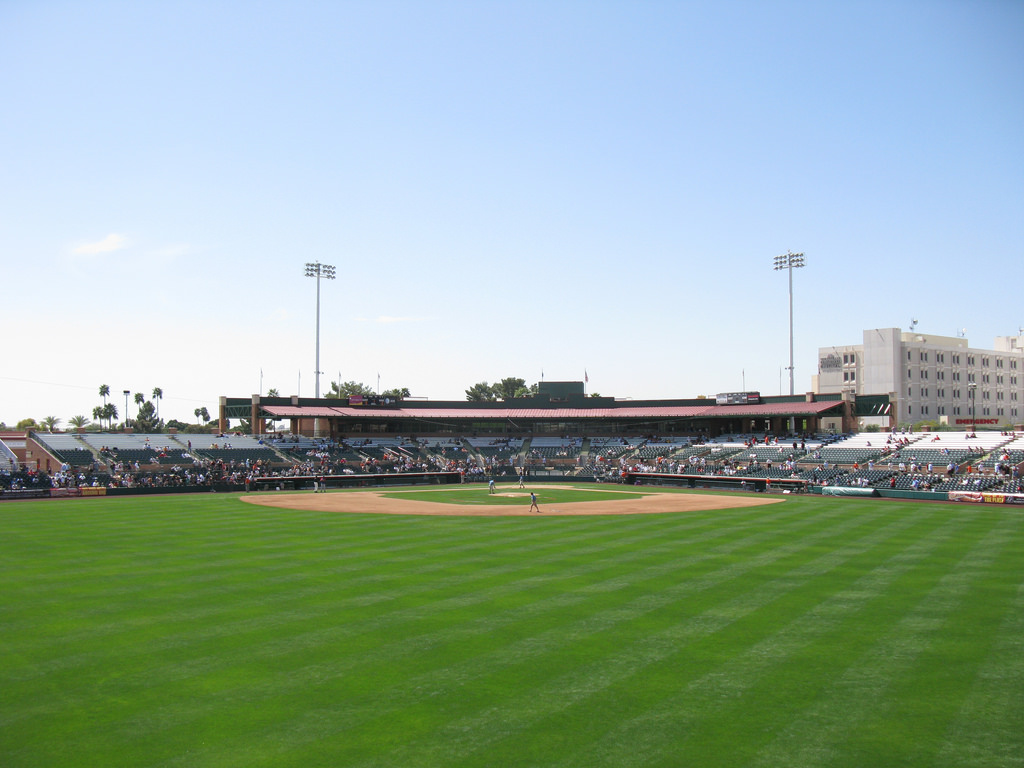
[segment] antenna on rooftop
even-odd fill
[[[916,318],[912,318],[911,323],[909,329],[912,333],[914,331],[918,323],[918,321]]]

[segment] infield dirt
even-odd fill
[[[437,503],[414,498],[402,499],[400,490],[379,491],[320,493],[307,492],[262,494],[242,497],[245,502],[282,508],[345,513],[366,513],[412,515],[469,516],[534,516],[539,513],[530,511],[530,489],[502,490],[498,495],[504,498],[522,498],[522,506],[475,503],[461,504]],[[603,489],[611,496],[618,492],[628,498],[577,502],[541,504],[541,515],[628,515],[713,510],[755,506],[782,502],[783,498],[760,495],[741,495],[686,493],[669,493],[631,488],[619,491]],[[406,492],[422,495],[422,488]],[[486,496],[484,487],[478,491]],[[543,488],[534,488],[539,493]]]

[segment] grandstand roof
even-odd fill
[[[363,406],[356,407],[290,406],[264,406],[262,410],[271,415],[283,418],[319,418],[342,417],[403,419],[567,419],[590,418],[669,418],[815,415],[843,405],[839,400],[820,402],[786,402],[745,405],[637,406],[582,408],[521,408],[481,407],[439,408],[425,407],[393,407],[379,408]]]

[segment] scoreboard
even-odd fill
[[[716,395],[716,405],[747,405],[760,404],[761,400],[760,392],[755,391],[753,392],[744,392],[720,393]]]

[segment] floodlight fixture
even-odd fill
[[[794,334],[793,311],[793,284],[792,269],[805,267],[804,253],[793,253],[788,250],[786,254],[774,257],[773,264],[773,270],[778,271],[785,269],[789,271],[789,336],[790,358],[789,370],[790,386],[790,395],[795,395],[794,370]]]
[[[334,280],[336,276],[336,267],[332,265],[317,262],[305,264],[305,276],[316,278],[316,355],[314,376],[315,388],[315,396],[318,400],[320,396],[319,384],[320,366],[320,279]]]

